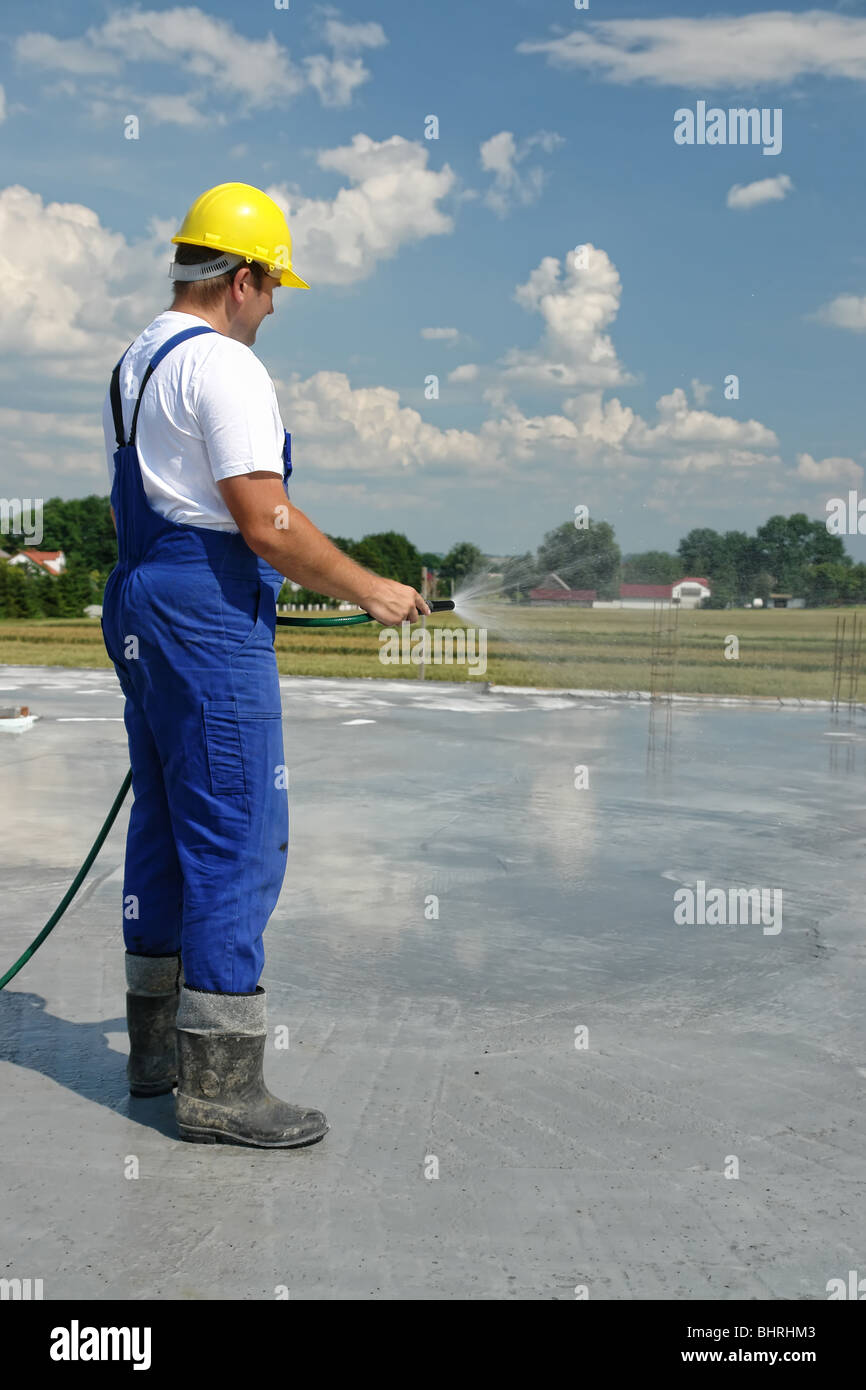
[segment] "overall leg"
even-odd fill
[[[148,710],[163,759],[165,783],[184,886],[182,949],[186,979],[177,1014],[178,1066],[177,1120],[182,1137],[196,1142],[226,1142],[287,1149],[317,1142],[329,1129],[321,1111],[289,1104],[272,1095],[264,1084],[263,1065],[267,1034],[265,993],[258,983],[264,960],[262,935],[278,899],[284,875],[288,840],[288,816],[279,687],[272,633],[256,613],[230,631],[210,618],[208,648],[216,665],[190,664],[191,651],[201,654],[203,645],[189,615],[172,629],[183,636],[177,645],[167,639],[147,655],[151,670],[166,662],[156,686],[167,697]]]
[[[131,1094],[139,1096],[153,1096],[172,1091],[177,1079],[176,1042],[176,1013],[182,978],[180,954],[182,900],[182,877],[175,847],[159,756],[144,713],[138,704],[131,680],[124,670],[120,680],[127,694],[125,714],[133,776],[134,799],[128,829],[123,891],[127,1021],[131,1048],[127,1070]]]

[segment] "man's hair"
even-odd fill
[[[254,261],[249,263],[245,262],[220,276],[201,281],[173,281],[174,303],[181,299],[188,304],[192,304],[201,309],[211,308],[219,304],[238,271],[246,266],[250,269],[252,281],[257,291],[262,289],[266,272],[262,266]],[[222,256],[224,252],[194,245],[178,244],[176,248],[175,260],[178,264],[195,265],[209,262]]]

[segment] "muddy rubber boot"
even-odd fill
[[[176,1098],[176,1117],[181,1138],[192,1142],[227,1143],[269,1148],[291,1148],[309,1145],[321,1140],[330,1128],[324,1115],[318,1110],[291,1105],[270,1094],[263,1080],[263,1063],[266,1038],[266,994],[260,986],[254,994],[222,994],[183,987],[177,1017],[178,1059],[178,1088]]]
[[[176,1018],[180,988],[183,980],[180,956],[143,956],[127,952],[125,957],[127,989],[126,1004],[130,1049],[127,1071],[130,1094],[139,1097],[151,1097],[169,1093],[177,1083],[176,1038]]]

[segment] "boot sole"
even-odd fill
[[[262,1148],[292,1148],[309,1146],[322,1140],[329,1131],[331,1126],[327,1125],[319,1132],[290,1141],[277,1141],[271,1142],[255,1141],[220,1130],[198,1128],[177,1124],[181,1139],[189,1142],[213,1144],[217,1143]]]

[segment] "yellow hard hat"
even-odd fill
[[[263,264],[273,278],[279,278],[281,285],[302,288],[310,288],[291,268],[291,235],[286,219],[278,205],[264,192],[250,185],[234,182],[215,186],[198,197],[187,212],[180,230],[172,239],[172,243],[195,245],[236,255]]]

